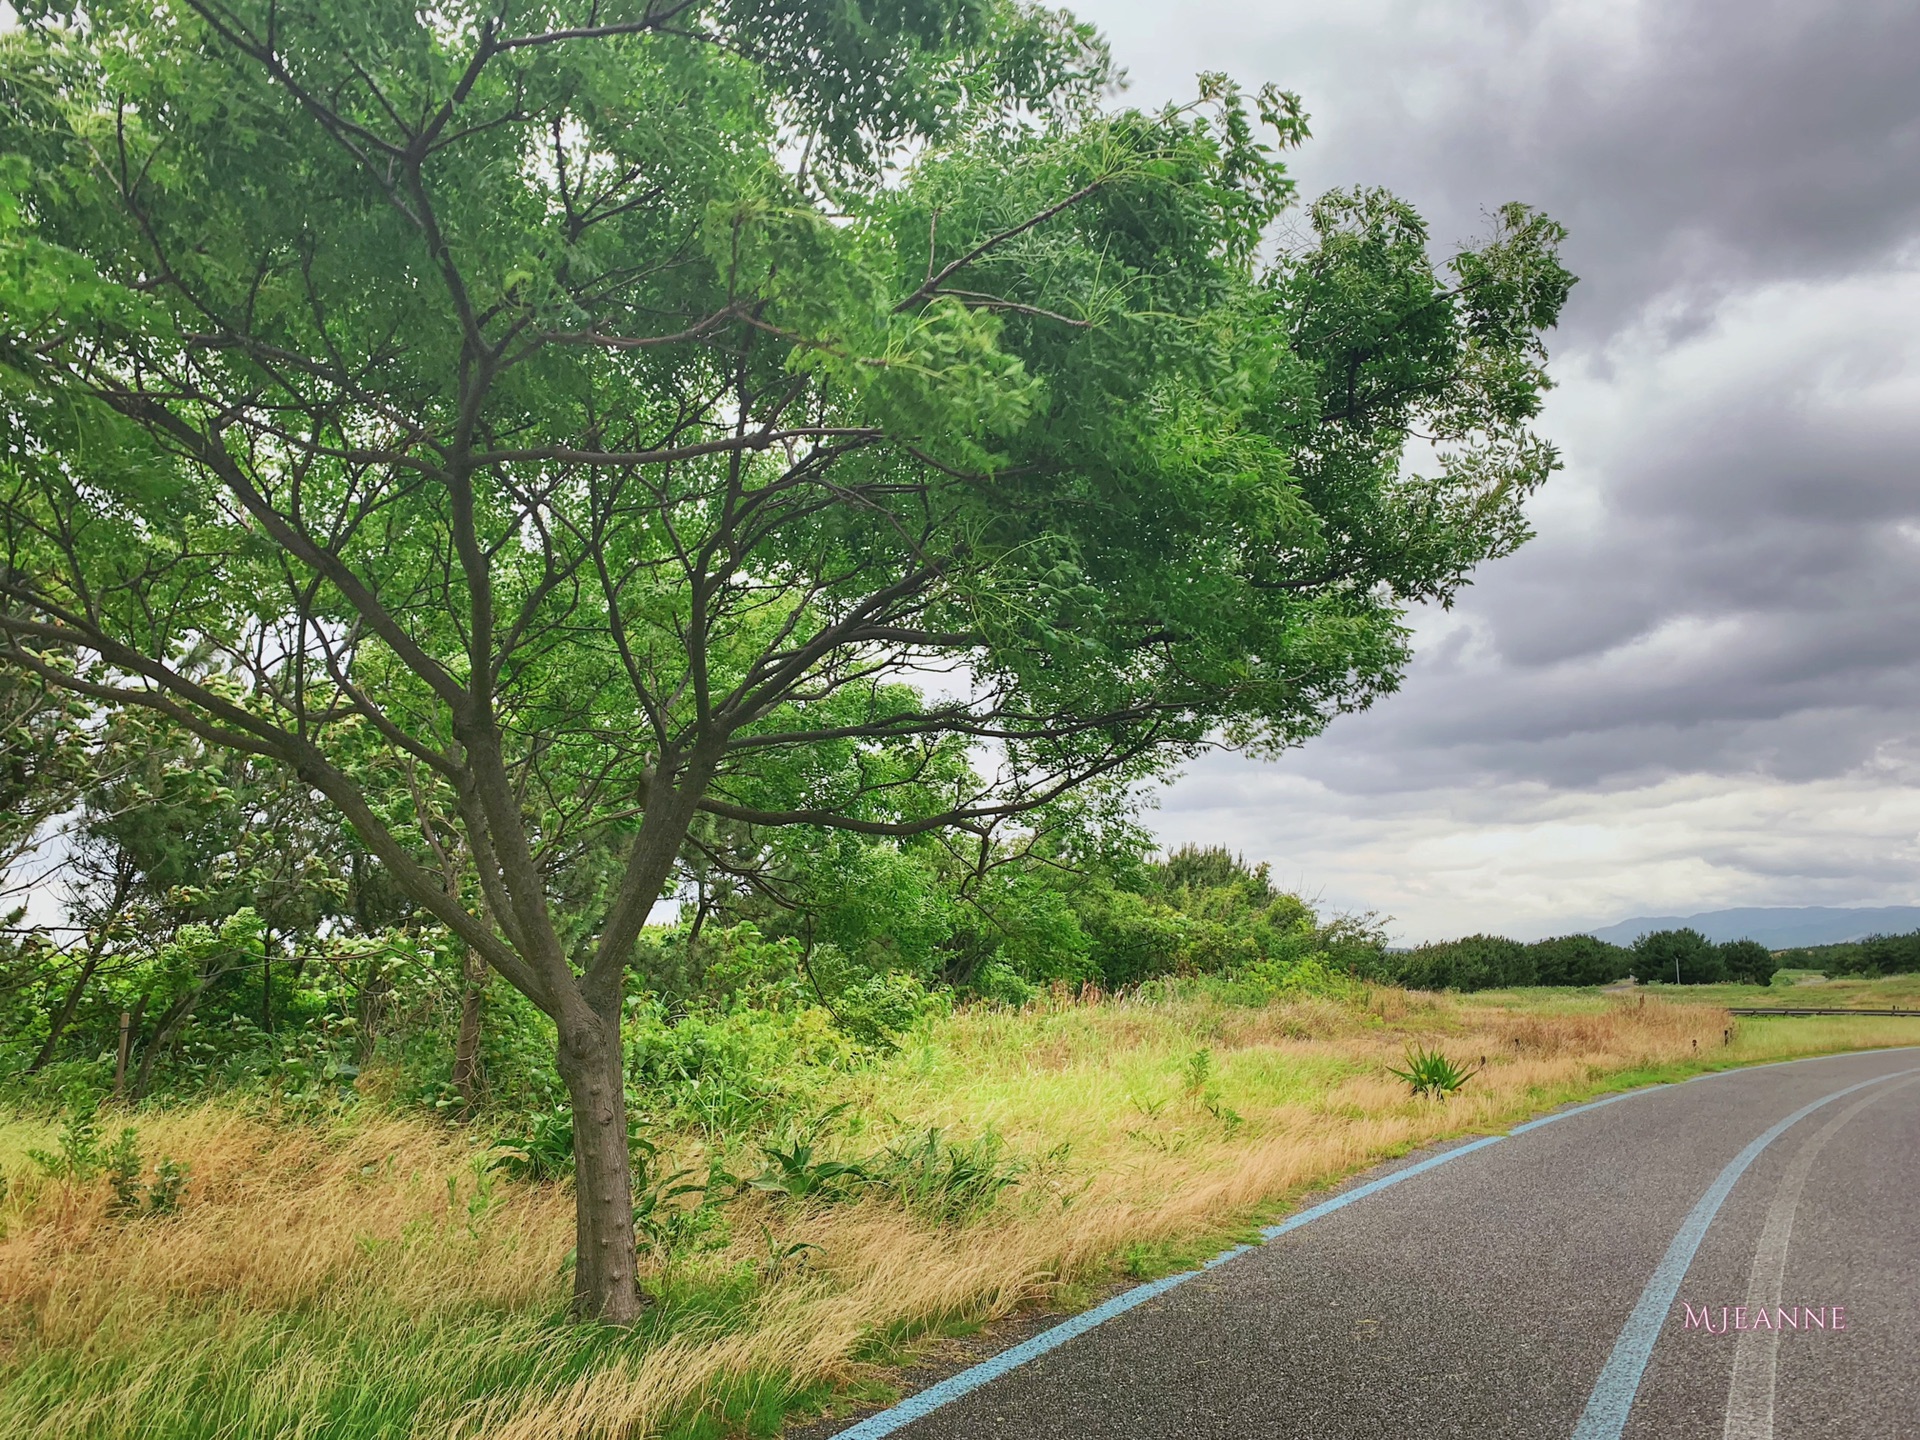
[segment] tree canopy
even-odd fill
[[[208,744],[280,764],[336,808],[402,891],[552,1017],[578,1117],[581,1308],[620,1321],[636,1313],[618,1022],[637,935],[681,866],[704,855],[697,817],[759,831],[991,835],[1090,783],[1137,780],[1212,742],[1277,752],[1393,688],[1407,657],[1406,606],[1450,598],[1476,565],[1526,538],[1522,502],[1557,463],[1530,426],[1547,383],[1542,342],[1573,282],[1555,258],[1561,228],[1518,203],[1493,213],[1485,242],[1437,263],[1418,215],[1381,190],[1332,193],[1280,228],[1294,193],[1279,156],[1307,135],[1298,100],[1204,76],[1195,102],[1150,112],[1104,104],[1114,75],[1099,37],[1056,11],[994,1],[455,3],[425,12],[328,0],[21,5],[22,28],[0,39],[0,545],[0,632],[11,673],[98,704],[155,711]]]

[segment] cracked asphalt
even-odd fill
[[[1750,1162],[1711,1221],[1654,1342],[1624,1427],[1626,1440],[1714,1437],[1718,1440],[1920,1440],[1920,1082],[1920,1048],[1731,1071],[1654,1089],[1523,1132],[1365,1197],[1216,1267],[892,1432],[906,1440],[1248,1440],[1393,1440],[1410,1437],[1570,1438],[1626,1321],[1689,1212],[1748,1144],[1799,1109],[1860,1081],[1876,1082],[1795,1122]],[[1738,1333],[1708,1334],[1685,1311],[1746,1305],[1761,1270],[1774,1274],[1783,1306],[1844,1309],[1844,1328],[1784,1330],[1733,1378]]]

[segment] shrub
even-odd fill
[[[922,1134],[889,1147],[868,1164],[873,1184],[888,1189],[905,1206],[940,1223],[961,1223],[991,1208],[1003,1192],[1018,1184],[1027,1167],[1022,1159],[1007,1154],[1003,1139],[991,1129],[967,1143],[949,1140],[935,1127]]]
[[[1732,980],[1759,985],[1769,985],[1779,963],[1765,945],[1751,939],[1741,939],[1721,944],[1719,950],[1728,975]]]
[[[115,1214],[126,1215],[138,1213],[142,1196],[142,1165],[135,1128],[126,1127],[103,1156],[112,1196],[110,1208]]]
[[[1633,973],[1643,983],[1667,983],[1696,984],[1725,982],[1729,976],[1727,960],[1721,948],[1691,928],[1648,932],[1636,940],[1633,946]]]
[[[923,1015],[946,1008],[946,1001],[931,997],[924,983],[914,975],[875,973],[844,987],[833,997],[832,1016],[844,1031],[861,1044],[881,1050],[892,1050],[898,1037],[913,1028]],[[1031,997],[1032,988],[1007,971],[1008,977],[1027,991],[1019,1003]]]
[[[182,1203],[189,1176],[189,1167],[177,1163],[169,1157],[163,1157],[155,1167],[154,1178],[147,1189],[146,1206],[149,1215],[167,1216],[177,1213]]]
[[[1584,933],[1538,940],[1527,947],[1535,969],[1535,984],[1546,986],[1591,986],[1608,984],[1626,977],[1632,970],[1632,956],[1629,950]]]
[[[100,1144],[97,1120],[92,1107],[78,1107],[68,1113],[58,1137],[59,1150],[52,1152],[33,1148],[27,1152],[28,1158],[48,1176],[85,1182],[97,1176],[106,1163]]]
[[[1311,996],[1353,1005],[1365,1000],[1366,985],[1352,973],[1335,968],[1325,953],[1312,953],[1293,961],[1257,960],[1235,969],[1218,984],[1219,996],[1229,1003],[1259,1005],[1279,1000]]]
[[[1472,935],[1458,940],[1426,944],[1408,951],[1384,954],[1374,968],[1375,977],[1415,989],[1466,991],[1535,983],[1533,963],[1526,946],[1516,941],[1492,935]]]
[[[862,1063],[872,1054],[819,1004],[773,1010],[742,1006],[721,1012],[702,1005],[675,1016],[651,996],[634,998],[626,1026],[628,1076],[638,1102],[660,1118],[681,1117],[714,1134],[767,1126],[802,1105],[832,1071]]]
[[[1412,1046],[1407,1052],[1405,1069],[1387,1067],[1390,1073],[1406,1082],[1415,1096],[1425,1095],[1441,1100],[1459,1089],[1477,1072],[1455,1064],[1440,1051],[1422,1046]]]
[[[1041,993],[1039,987],[1030,983],[1005,962],[997,957],[981,966],[975,975],[971,989],[981,1000],[1014,1008],[1019,1008],[1031,1002]]]
[[[1185,961],[1190,923],[1186,917],[1167,906],[1126,891],[1110,891],[1100,896],[1098,904],[1089,904],[1080,921],[1090,941],[1090,955],[1107,989],[1118,989],[1160,975],[1180,972]]]
[[[1920,972],[1920,930],[1905,934],[1869,936],[1858,943],[1857,954],[1858,973],[1877,976]]]

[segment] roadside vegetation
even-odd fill
[[[1778,967],[1788,963],[1816,963],[1809,952],[1774,953],[1750,938],[1716,943],[1690,928],[1648,932],[1629,946],[1618,946],[1581,933],[1526,943],[1484,934],[1369,956],[1365,964],[1368,977],[1413,988],[1471,991],[1526,986],[1601,986],[1632,978],[1650,984],[1767,986]],[[1872,940],[1855,947],[1835,947],[1833,973],[1881,974],[1920,966],[1920,937]]]
[[[1776,957],[1783,967],[1796,967],[1821,973],[1831,978],[1912,976],[1920,973],[1920,931],[1894,935],[1872,935],[1857,941],[1831,945],[1783,950]]]
[[[1719,1007],[1753,1007],[1782,1008],[1795,1005],[1843,1009],[1920,1008],[1920,974],[1901,974],[1869,979],[1851,976],[1830,976],[1816,969],[1783,969],[1776,972],[1768,985],[1725,983],[1676,986],[1657,982],[1637,992],[1662,1000]],[[1479,992],[1474,997],[1519,1010],[1576,1011],[1597,999],[1595,993],[1543,987],[1493,989]]]
[[[1915,1039],[1899,1019],[1757,1021],[1730,1028],[1718,1006],[1624,994],[1527,992],[1516,1004],[1327,982],[1292,987],[1228,975],[1154,981],[1119,999],[1047,993],[1018,1008],[983,1003],[921,1016],[883,1048],[845,1043],[817,1007],[732,1021],[761,1037],[750,1064],[729,1072],[723,1045],[667,1088],[674,1102],[638,1133],[647,1318],[629,1333],[566,1323],[572,1208],[565,1143],[538,1114],[501,1112],[485,1123],[450,1124],[376,1098],[405,1084],[403,1067],[376,1061],[349,1095],[237,1093],[96,1116],[95,1156],[130,1126],[147,1176],[162,1157],[191,1178],[165,1213],[123,1208],[106,1162],[64,1171],[78,1118],[20,1114],[0,1127],[0,1162],[11,1182],[0,1216],[0,1410],[11,1434],[34,1437],[271,1435],[676,1436],[777,1433],[782,1415],[885,1390],[889,1367],[925,1338],[1037,1304],[1071,1303],[1113,1279],[1152,1273],[1357,1167],[1432,1140],[1507,1124],[1550,1104],[1693,1070]],[[1410,1045],[1429,1047],[1478,1072],[1445,1101],[1416,1097],[1392,1074]],[[729,1116],[711,1098],[749,1083],[779,1101]]]

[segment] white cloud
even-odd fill
[[[1342,910],[1373,910],[1391,918],[1390,933],[1407,943],[1485,930],[1531,939],[1644,913],[1684,913],[1740,904],[1913,904],[1920,861],[1920,776],[1903,766],[1897,779],[1878,766],[1840,777],[1797,783],[1691,774],[1621,791],[1558,790],[1526,783],[1429,790],[1374,798],[1343,794],[1293,770],[1222,756],[1204,761],[1164,798],[1155,826],[1168,845],[1228,843],[1272,864],[1276,880]]]

